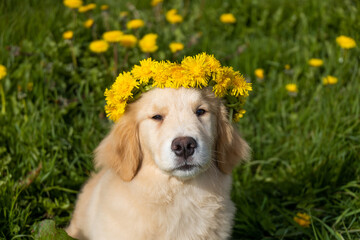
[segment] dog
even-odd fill
[[[230,197],[232,179],[231,174],[234,167],[240,162],[249,158],[249,146],[239,135],[228,119],[228,113],[221,99],[216,97],[209,88],[198,89],[190,88],[155,88],[142,95],[140,99],[128,105],[124,114],[114,125],[110,132],[95,150],[95,166],[101,170],[92,176],[83,188],[78,198],[71,222],[66,231],[70,236],[80,239],[133,239],[167,239],[226,239],[230,237],[235,209]]]

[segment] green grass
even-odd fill
[[[109,24],[112,29],[123,29],[118,12],[126,10],[145,20],[147,25],[138,32],[139,36],[152,32],[159,34],[158,42],[159,50],[151,56],[158,60],[164,59],[181,60],[184,55],[192,55],[204,51],[215,55],[225,65],[233,66],[253,82],[254,89],[245,106],[247,112],[239,124],[239,129],[252,148],[253,154],[252,161],[239,167],[235,172],[232,196],[238,208],[232,239],[360,239],[360,52],[358,47],[344,51],[335,42],[336,37],[343,34],[352,37],[360,44],[360,5],[359,1],[303,0],[172,1],[164,3],[163,9],[177,8],[186,20],[177,27],[172,27],[163,20],[156,25],[154,13],[147,1],[130,1],[132,5],[103,0],[96,3],[110,5]],[[79,13],[76,27],[73,22],[71,12],[62,5],[62,1],[21,1],[5,0],[0,2],[0,63],[8,67],[8,76],[0,81],[6,95],[6,114],[0,117],[0,239],[32,238],[32,226],[43,219],[52,218],[60,228],[68,224],[78,191],[93,169],[92,152],[108,131],[112,123],[104,117],[104,91],[114,80],[110,67],[106,68],[99,57],[89,52],[88,45],[92,38],[91,31],[80,26],[85,17]],[[74,45],[79,67],[74,71],[69,47],[61,37],[63,32],[69,29],[76,31]],[[299,227],[292,219],[299,212],[307,212],[311,217],[310,228]],[[146,56],[136,48],[130,51],[125,70]],[[167,46],[171,41],[179,41],[188,46],[179,54],[173,57]],[[236,25],[224,25],[218,20],[221,13],[232,12],[237,19]],[[93,16],[97,24],[97,36],[105,31],[102,16],[98,9]],[[339,78],[337,85],[323,86],[320,79],[328,74]],[[296,83],[300,91],[296,97],[289,96],[285,89],[286,83]],[[306,62],[311,58],[324,59],[324,67],[312,68]],[[257,82],[254,71],[257,67],[265,69],[265,80]],[[104,57],[112,65],[112,52],[108,51]],[[285,63],[292,65],[289,71],[284,70]],[[33,83],[33,90],[28,89],[28,83]],[[120,49],[120,60],[124,55],[124,50]]]

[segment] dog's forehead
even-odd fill
[[[141,100],[147,108],[152,108],[156,107],[160,108],[165,107],[187,107],[205,101],[202,95],[200,90],[189,88],[181,88],[177,89],[167,88],[156,88],[144,94]]]

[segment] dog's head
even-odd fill
[[[96,150],[96,156],[95,161],[97,166],[111,168],[115,170],[124,181],[130,181],[141,168],[142,158],[150,159],[156,164],[158,168],[170,175],[183,179],[191,178],[208,169],[212,164],[216,164],[220,171],[226,174],[230,174],[237,163],[248,158],[249,148],[247,144],[240,136],[228,120],[227,111],[220,99],[216,98],[210,89],[190,89],[184,88],[174,89],[168,88],[162,89],[156,88],[146,93],[137,101],[129,105],[125,113],[115,125],[109,135],[104,139]]]

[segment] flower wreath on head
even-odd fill
[[[141,94],[150,90],[155,87],[162,88],[198,88],[211,87],[216,97],[224,98],[225,104],[229,111],[230,119],[236,122],[242,117],[245,112],[243,106],[250,90],[252,92],[252,85],[246,81],[240,72],[234,71],[232,67],[221,66],[220,62],[212,55],[202,53],[193,57],[189,56],[184,58],[180,64],[167,61],[155,61],[150,58],[140,61],[140,65],[135,65],[131,71],[120,73],[114,83],[110,88],[105,90],[106,103],[105,110],[107,117],[116,122],[125,113],[126,105],[139,98]]]

